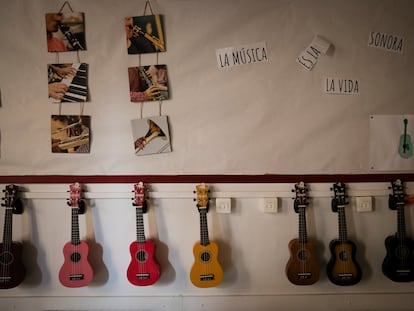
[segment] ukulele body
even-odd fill
[[[64,262],[59,272],[59,279],[62,285],[72,288],[78,287],[82,287],[88,285],[92,281],[93,277],[93,271],[91,266],[88,260],[88,255],[89,249],[88,244],[84,241],[80,241],[80,244],[75,245],[70,242],[66,243],[63,249],[64,258]]]
[[[320,273],[320,269],[316,257],[316,249],[314,244],[309,240],[304,243],[299,241],[299,239],[294,239],[289,242],[288,246],[290,253],[290,257],[287,263],[285,271],[288,279],[292,283],[296,285],[309,285],[313,284],[318,281]]]
[[[356,260],[355,256],[356,252],[356,246],[353,241],[349,240],[343,242],[338,239],[335,239],[330,242],[329,246],[331,254],[331,257],[327,265],[327,275],[331,282],[337,285],[344,286],[355,285],[361,280],[362,276],[362,272],[360,267]]]
[[[204,246],[199,242],[195,243],[193,250],[194,258],[195,260],[190,272],[190,279],[194,286],[202,288],[214,287],[221,283],[223,276],[223,271],[221,266],[217,259],[218,253],[218,247],[216,243],[211,240],[208,245]]]
[[[13,242],[6,247],[9,249],[5,249],[5,246],[2,242],[0,245],[0,289],[7,289],[15,287],[19,285],[23,280],[25,276],[25,268],[22,262],[22,244],[17,242]]]
[[[131,261],[128,267],[127,272],[127,277],[130,283],[137,286],[145,286],[154,284],[158,280],[160,276],[160,267],[154,256],[155,248],[155,244],[150,240],[146,240],[145,243],[139,243],[135,241],[130,244],[130,249]]]
[[[414,243],[412,239],[406,237],[402,240],[395,235],[393,236],[388,236],[385,241],[385,246],[387,252],[382,264],[382,270],[383,274],[393,281],[396,282],[409,282],[414,281]]]

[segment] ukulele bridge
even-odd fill
[[[136,278],[139,280],[146,280],[150,279],[150,274],[148,273],[138,273],[140,274],[136,274]]]
[[[206,274],[204,275],[200,275],[200,281],[210,281],[215,279],[215,278],[214,274]]]
[[[304,272],[302,273],[298,273],[298,278],[301,279],[307,279],[313,276],[312,275],[310,272]]]
[[[73,274],[69,276],[69,280],[74,281],[79,280],[83,280],[84,278],[84,274]]]
[[[1,277],[0,278],[0,283],[6,283],[10,281],[11,280],[11,276],[3,276]]]
[[[353,278],[353,274],[351,273],[341,273],[337,275],[340,277],[338,278],[341,278],[343,280],[349,280]]]

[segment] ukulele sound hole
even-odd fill
[[[81,257],[80,253],[79,253],[76,252],[72,253],[70,257],[72,262],[79,262],[81,258]]]
[[[407,247],[405,246],[398,246],[395,251],[397,258],[402,259],[404,259],[408,257],[409,255],[409,251]]]
[[[309,257],[309,253],[308,250],[304,249],[300,250],[297,254],[297,258],[301,261],[307,261]]]
[[[147,253],[145,251],[141,250],[137,252],[136,255],[138,261],[141,262],[145,262],[147,259]]]
[[[206,252],[202,252],[200,257],[201,261],[206,262],[208,262],[209,261],[211,257],[209,253],[205,251]]]
[[[339,259],[342,261],[347,261],[348,259],[348,255],[347,251],[340,251],[339,254]]]
[[[4,252],[0,254],[0,263],[3,265],[8,265],[12,263],[14,258],[13,259],[13,254],[9,252]]]

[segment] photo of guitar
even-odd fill
[[[22,262],[22,244],[17,242],[12,242],[12,218],[13,214],[21,214],[23,210],[21,201],[17,196],[18,190],[18,186],[14,185],[7,185],[4,191],[5,195],[3,199],[6,203],[0,204],[5,207],[5,214],[3,234],[3,240],[0,246],[0,289],[9,289],[17,286],[25,279],[25,268]]]
[[[331,241],[329,245],[331,257],[327,265],[327,274],[330,281],[336,285],[345,286],[358,284],[362,277],[362,271],[355,257],[356,253],[356,246],[354,242],[348,239],[347,234],[347,229],[345,211],[345,207],[348,203],[346,200],[345,187],[345,183],[338,182],[333,185],[334,197],[332,200],[332,211],[338,213],[339,238]]]
[[[299,214],[299,237],[290,241],[288,246],[290,253],[290,257],[287,263],[285,271],[290,282],[296,285],[311,285],[318,281],[320,272],[320,268],[316,259],[316,248],[312,241],[308,240],[306,224],[306,208],[309,203],[307,194],[308,190],[303,181],[295,185],[295,189],[293,190],[296,194],[296,198],[294,200],[294,211]]]
[[[404,122],[404,132],[400,137],[400,141],[398,151],[399,154],[402,158],[407,159],[413,156],[413,146],[411,141],[411,137],[407,132],[408,120],[406,117],[403,122]]]
[[[160,278],[160,267],[154,256],[155,249],[155,245],[151,240],[147,240],[145,236],[143,214],[147,212],[147,203],[145,197],[145,186],[142,181],[134,185],[134,200],[133,204],[136,208],[136,229],[137,239],[130,244],[130,249],[131,261],[127,270],[127,277],[130,283],[137,286],[145,286],[154,284]]]
[[[207,215],[209,208],[209,187],[203,183],[196,186],[197,199],[196,197],[197,204],[196,205],[200,215],[200,241],[196,242],[193,248],[194,262],[190,272],[190,279],[194,286],[202,288],[214,287],[220,284],[223,278],[223,271],[217,257],[218,255],[218,247],[216,243],[209,240],[207,219]]]
[[[65,244],[63,250],[64,258],[64,262],[59,272],[59,281],[63,286],[73,288],[86,286],[93,280],[93,271],[88,259],[89,246],[86,242],[80,240],[79,229],[79,214],[83,214],[85,210],[85,204],[81,197],[81,184],[77,182],[70,185],[70,196],[68,204],[71,208],[71,240]]]
[[[383,274],[393,281],[396,282],[409,282],[414,281],[414,241],[406,236],[404,208],[406,196],[405,197],[403,182],[398,179],[390,184],[392,184],[393,194],[389,198],[389,208],[392,210],[397,210],[397,224],[398,230],[395,235],[388,236],[385,241],[386,252],[386,256],[383,261],[382,266],[382,270]]]

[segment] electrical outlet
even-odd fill
[[[278,199],[276,198],[263,198],[262,201],[262,211],[266,213],[277,213],[278,211]]]
[[[219,213],[231,213],[231,198],[217,198],[216,201],[216,212]]]
[[[368,196],[369,197],[356,197],[356,210],[359,212],[368,212],[372,211],[372,197]]]

